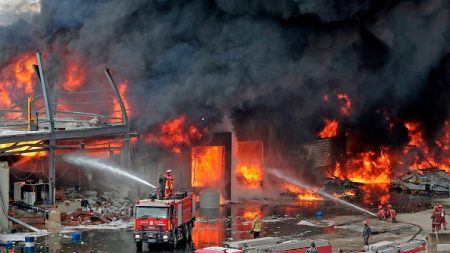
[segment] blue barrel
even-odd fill
[[[316,217],[322,217],[323,215],[324,214],[320,211],[316,211],[315,214]]]
[[[13,247],[13,242],[9,241],[7,241],[5,245],[6,249],[12,249]]]
[[[72,242],[80,242],[81,238],[81,233],[77,231],[76,232],[72,232],[72,237],[71,235]]]
[[[25,252],[34,252],[35,250],[35,238],[31,236],[27,236],[26,238],[25,236]]]

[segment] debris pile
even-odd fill
[[[133,202],[127,199],[120,198],[119,193],[111,192],[98,193],[94,191],[87,191],[82,193],[78,192],[73,188],[65,190],[64,199],[65,199],[61,205],[66,205],[66,209],[62,208],[60,209],[67,211],[61,213],[61,221],[63,226],[95,225],[98,225],[120,220],[125,221],[129,221],[131,218],[130,214]]]
[[[399,190],[406,191],[413,193],[418,193],[425,192],[423,193],[450,194],[450,176],[444,171],[435,169],[425,170],[421,173],[417,172],[411,172],[403,176],[396,180],[391,180],[391,189],[395,189]]]

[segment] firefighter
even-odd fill
[[[378,208],[377,215],[380,221],[381,220],[386,220],[386,213],[382,205],[379,205]]]
[[[432,222],[432,232],[439,232],[441,224],[441,220],[440,213],[438,205],[435,205],[431,216]]]
[[[441,227],[439,228],[446,230],[446,226],[445,211],[442,205],[440,204],[438,205],[439,209],[440,219]]]
[[[396,223],[397,222],[396,217],[396,212],[394,208],[393,208],[391,204],[389,204],[387,205],[388,211],[387,216],[388,214],[388,220],[393,223]]]
[[[250,232],[253,234],[254,239],[258,238],[261,232],[262,226],[262,222],[258,215],[256,215],[252,225],[252,228]]]
[[[371,229],[368,224],[368,220],[366,220],[362,223],[364,224],[362,236],[364,239],[364,245],[367,246],[368,246],[368,242],[369,238],[371,235]]]
[[[163,174],[164,173],[160,173],[158,183],[159,183],[159,187],[157,191],[159,196],[160,201],[161,200],[164,199],[165,194],[165,190],[166,178]]]
[[[166,199],[170,199],[173,192],[173,185],[174,177],[172,175],[172,170],[170,169],[168,169],[165,174],[165,194],[164,194]]]

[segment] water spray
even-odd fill
[[[309,190],[314,192],[324,197],[325,198],[336,201],[341,204],[348,206],[357,210],[371,215],[377,217],[377,215],[376,214],[362,208],[353,204],[338,198],[332,195],[320,190],[318,190],[308,185],[303,183],[298,180],[283,174],[277,170],[272,169],[267,171],[269,173],[279,178],[280,179],[284,180],[301,188]]]
[[[77,154],[68,154],[63,156],[63,159],[67,162],[72,164],[89,168],[101,170],[111,172],[115,174],[129,178],[146,185],[156,189],[155,186],[145,181],[138,177],[127,172],[116,166],[108,164],[103,160]]]

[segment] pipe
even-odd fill
[[[1,162],[0,165],[0,231],[3,232],[9,232],[8,222],[6,217],[8,213],[9,203],[9,170],[8,163],[6,162]]]

